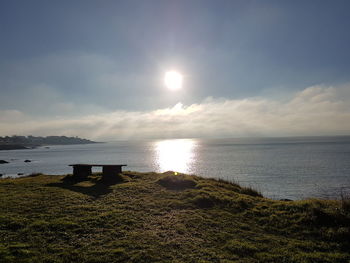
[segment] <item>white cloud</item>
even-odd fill
[[[24,120],[24,116],[25,117],[23,113],[17,110],[3,110],[1,111],[0,112],[0,122],[3,123],[13,123],[18,122]]]
[[[252,136],[277,136],[350,134],[350,101],[349,86],[337,87],[314,86],[297,93],[287,101],[281,101],[264,98],[250,98],[238,100],[206,99],[202,103],[185,106],[181,103],[177,103],[174,107],[143,112],[139,111],[120,111],[86,116],[78,118],[33,119],[16,111],[0,111],[1,121],[0,134],[5,135],[13,134],[54,135],[74,135],[100,140],[115,140],[135,138],[199,137],[229,137]]]

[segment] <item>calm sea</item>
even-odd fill
[[[350,193],[350,137],[298,137],[296,138],[266,138],[222,139],[209,140],[193,139],[160,140],[146,141],[125,141],[97,144],[41,147],[36,149],[24,150],[0,151],[0,159],[7,160],[10,164],[0,164],[0,173],[5,177],[14,177],[19,173],[28,174],[38,172],[55,175],[71,173],[72,169],[67,165],[75,163],[128,164],[127,170],[164,172],[169,170],[209,177],[222,178],[228,180],[233,180],[243,185],[250,186],[262,192],[265,196],[277,199],[283,198],[294,199],[302,199],[311,197],[332,198],[339,198],[341,192]],[[23,162],[27,159],[33,162]]]

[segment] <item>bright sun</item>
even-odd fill
[[[178,90],[182,88],[183,77],[182,74],[179,73],[175,71],[169,71],[165,73],[164,80],[165,85],[168,89],[173,90]]]

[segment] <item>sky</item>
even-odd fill
[[[35,1],[0,0],[0,135],[61,135],[78,136],[99,140],[113,140],[138,138],[239,137],[251,136],[258,137],[330,135],[350,135],[350,1],[312,1],[314,0],[294,1],[249,1],[222,0],[212,1],[201,0],[171,1],[166,0],[90,1]],[[174,92],[164,86],[164,74],[170,70],[175,70],[183,74],[183,88]]]

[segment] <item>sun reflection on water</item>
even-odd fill
[[[155,142],[154,146],[156,157],[156,161],[159,168],[160,172],[171,171],[175,171],[183,173],[189,173],[191,170],[191,165],[193,162],[195,157],[195,153],[196,141],[191,139],[174,139],[172,140],[164,140]]]

